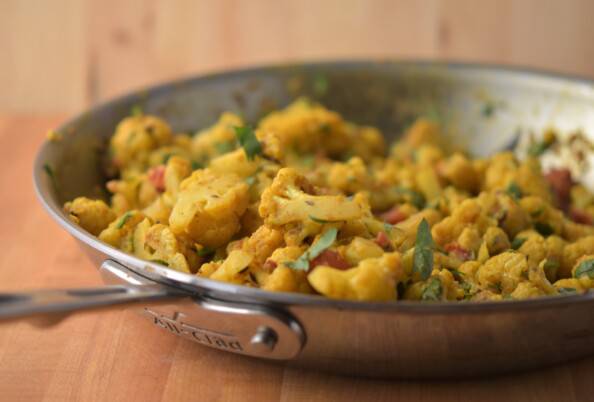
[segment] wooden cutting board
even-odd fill
[[[325,401],[338,400],[375,401],[594,401],[594,358],[531,373],[470,381],[416,381],[374,380],[333,376],[304,370],[288,369],[270,363],[216,351],[176,337],[155,327],[135,312],[123,310],[73,316],[54,327],[41,329],[24,322],[0,325],[0,401],[249,401]],[[34,154],[48,129],[57,125],[61,117],[36,117],[0,116],[0,160],[4,169],[0,172],[0,290],[5,291],[39,288],[100,285],[100,279],[94,267],[89,263],[71,238],[48,217],[35,198],[32,187],[31,171]]]

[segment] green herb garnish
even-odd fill
[[[201,169],[205,166],[199,162],[195,161],[191,161],[191,164],[192,170],[196,170]]]
[[[319,97],[323,97],[327,92],[329,87],[329,83],[326,77],[322,74],[318,74],[314,77],[313,86],[313,90],[315,95]]]
[[[400,194],[408,198],[407,202],[408,200],[412,204],[418,209],[421,210],[425,207],[426,201],[424,195],[414,190],[408,188],[402,187],[397,187],[393,190],[398,194]]]
[[[546,259],[543,265],[543,270],[547,278],[555,278],[560,267],[560,265],[559,261],[548,259]]]
[[[534,157],[538,157],[540,156],[548,150],[552,144],[552,142],[542,141],[533,143],[528,147],[527,152],[528,155]]]
[[[421,300],[426,301],[439,301],[441,297],[442,293],[442,285],[440,279],[437,277],[432,277],[427,283],[422,292],[421,296]]]
[[[236,137],[239,143],[242,147],[246,155],[249,160],[253,160],[256,155],[260,155],[262,152],[262,148],[261,144],[256,137],[253,129],[248,126],[244,126],[240,127],[234,127]]]
[[[214,254],[215,250],[211,248],[207,247],[203,247],[195,250],[198,256],[203,257],[208,256]]]
[[[165,261],[157,259],[153,259],[155,260],[150,260],[151,262],[163,265],[167,267],[170,265]]]
[[[542,222],[535,222],[534,225],[535,230],[544,237],[547,237],[553,234],[554,234],[554,230],[549,224]]]
[[[141,106],[139,105],[133,105],[130,112],[131,116],[136,117],[142,116],[143,114],[143,110]]]
[[[56,179],[55,178],[54,172],[50,165],[46,163],[46,164],[43,165],[43,169],[48,176],[52,181]]]
[[[133,215],[131,211],[128,211],[123,215],[117,223],[116,225],[116,229],[121,229],[126,223]]]
[[[216,150],[219,154],[224,154],[229,152],[235,149],[235,142],[236,141],[233,140],[229,141],[224,141],[215,143],[214,146]]]
[[[590,260],[586,260],[580,263],[576,269],[574,275],[575,278],[579,278],[586,275],[590,278],[594,278],[594,259]]]
[[[306,252],[305,252],[295,261],[286,262],[285,265],[293,269],[307,271],[309,268],[309,262],[321,254],[325,250],[331,246],[335,241],[337,236],[338,230],[335,228],[330,228],[320,236],[318,240],[313,244],[309,248]]]
[[[557,289],[560,294],[573,294],[577,293],[577,290],[575,288],[563,287]]]
[[[327,220],[315,217],[316,216],[309,215],[309,218],[313,221],[320,224],[324,224],[340,222],[340,220]]]
[[[428,222],[424,218],[418,226],[413,257],[413,271],[419,274],[422,280],[426,279],[430,276],[433,269],[433,254],[434,244]]]
[[[495,110],[495,104],[494,104],[491,102],[486,102],[483,106],[481,110],[481,114],[485,117],[490,117],[494,114]]]
[[[506,190],[506,193],[516,200],[519,200],[522,196],[522,192],[520,188],[515,182],[511,182],[508,186]]]
[[[511,248],[515,250],[518,250],[524,243],[527,239],[522,237],[516,237],[511,243]]]

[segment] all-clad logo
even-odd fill
[[[239,340],[232,334],[201,328],[189,324],[182,321],[185,314],[177,312],[173,314],[171,318],[147,308],[145,308],[145,312],[152,318],[154,324],[175,334],[200,343],[209,346],[231,351],[240,352],[244,350]]]

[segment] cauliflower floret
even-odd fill
[[[135,171],[142,171],[147,167],[150,152],[164,145],[171,143],[172,139],[172,134],[171,129],[167,123],[158,117],[147,115],[139,115],[125,118],[117,126],[115,132],[110,141],[110,151],[112,160],[115,165],[121,169],[131,169]]]
[[[462,233],[464,229],[470,226],[475,227],[481,235],[490,227],[497,226],[497,221],[487,216],[476,199],[467,199],[454,209],[452,214],[433,226],[432,231],[433,238],[437,245],[444,246],[455,241]]]
[[[249,160],[246,155],[245,151],[242,149],[237,149],[237,150],[230,152],[212,159],[208,167],[212,171],[218,174],[233,173],[240,177],[245,178],[254,174],[258,170],[259,162],[259,158],[255,158],[254,160]]]
[[[72,201],[65,203],[64,210],[71,221],[79,225],[84,229],[96,236],[112,222],[116,218],[116,214],[110,209],[104,201],[100,200],[92,200],[85,197],[78,197]]]
[[[250,263],[253,259],[253,255],[242,250],[232,250],[222,264],[210,275],[210,279],[211,279],[240,284],[244,283],[245,279],[242,274],[246,273]]]
[[[559,272],[560,277],[563,278],[570,277],[572,269],[579,258],[585,255],[594,254],[594,236],[589,236],[578,240],[573,243],[567,245],[563,250],[563,255]]]
[[[338,247],[339,253],[343,256],[350,266],[355,266],[360,262],[365,259],[382,257],[380,256],[385,252],[377,243],[371,240],[360,237],[356,237],[347,245]]]
[[[243,126],[243,122],[240,117],[232,113],[225,112],[220,117],[218,121],[212,126],[196,133],[192,140],[191,147],[192,154],[199,163],[204,163],[216,156],[233,150],[236,146],[236,139],[234,127]]]
[[[283,168],[278,173],[271,186],[265,190],[262,195],[259,212],[265,223],[271,226],[280,226],[295,222],[305,222],[314,220],[335,222],[340,221],[347,221],[360,218],[364,215],[363,206],[355,199],[350,199],[340,195],[319,196],[311,195],[303,190],[309,186],[305,179],[292,168]]]
[[[242,246],[242,250],[251,254],[253,258],[250,264],[250,269],[256,269],[262,266],[268,257],[270,257],[274,251],[283,245],[284,241],[283,235],[281,231],[263,225],[259,228],[248,238],[243,241]]]
[[[133,252],[134,250],[133,235],[135,227],[147,217],[141,212],[136,210],[132,210],[126,212],[110,223],[108,227],[103,230],[99,235],[99,239],[104,242],[128,252]]]
[[[343,270],[321,265],[316,267],[308,276],[309,283],[317,292],[331,298],[365,301],[382,301],[397,300],[396,285],[406,277],[401,261],[401,254],[395,252],[385,254],[378,258],[372,258],[361,261],[355,268]]]
[[[496,293],[509,294],[513,292],[519,283],[527,279],[528,270],[528,266],[526,258],[523,254],[514,252],[505,252],[489,259],[481,266],[477,269],[476,277],[479,284],[482,288],[490,289]]]
[[[327,177],[327,185],[346,194],[353,194],[357,192],[369,189],[373,186],[373,179],[369,174],[366,166],[362,159],[358,157],[353,157],[345,163],[333,162]]]
[[[455,186],[470,193],[475,193],[479,190],[481,182],[479,173],[475,168],[474,164],[465,156],[459,153],[455,153],[445,161],[439,165],[439,170],[441,174]]]
[[[212,248],[217,248],[227,243],[240,228],[240,219],[247,207],[249,199],[248,186],[237,176],[233,174],[217,175],[207,169],[196,171],[181,183],[178,196],[169,219],[171,230],[176,234],[185,233],[201,245]]]

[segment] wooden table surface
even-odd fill
[[[123,310],[73,316],[50,329],[39,329],[25,322],[0,325],[0,401],[243,401],[328,401],[332,400],[381,401],[594,401],[594,358],[548,369],[523,374],[469,381],[418,381],[374,380],[334,376],[296,369],[288,369],[265,362],[216,351],[177,337],[157,328],[133,311]],[[0,115],[0,155],[4,168],[0,175],[0,223],[0,290],[17,290],[46,287],[91,286],[100,284],[99,275],[67,233],[49,218],[34,197],[31,179],[31,168],[34,154],[46,131],[61,122],[61,116],[33,117]]]

